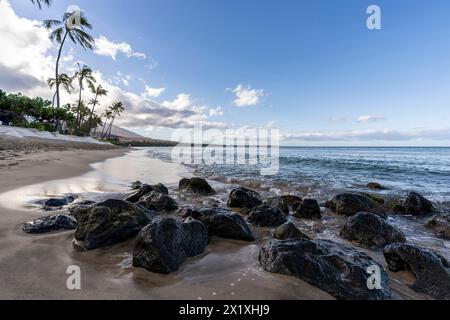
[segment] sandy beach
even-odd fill
[[[57,150],[50,147],[20,154],[16,159],[19,165],[1,167],[0,204],[0,283],[0,299],[209,299],[334,299],[330,295],[298,279],[263,272],[257,262],[259,244],[214,238],[203,255],[188,260],[177,273],[166,275],[155,274],[131,266],[131,255],[133,240],[108,248],[85,252],[78,251],[72,245],[73,231],[36,236],[26,235],[21,229],[22,224],[43,215],[41,211],[25,209],[19,198],[40,188],[52,186],[57,189],[71,183],[82,184],[93,179],[103,180],[110,173],[118,178],[128,176],[129,181],[136,179],[132,172],[123,169],[126,164],[131,167],[140,167],[144,169],[140,175],[152,175],[158,179],[158,172],[179,172],[180,168],[173,167],[169,170],[170,165],[159,160],[138,157],[127,149],[95,150]],[[78,265],[82,273],[82,290],[71,291],[66,288],[67,266]],[[107,192],[127,190],[123,181]],[[165,174],[167,186],[175,185],[175,177]],[[16,148],[2,153],[16,154]]]

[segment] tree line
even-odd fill
[[[70,21],[74,13],[66,12],[60,20],[46,20],[42,23],[50,32],[50,39],[59,45],[58,55],[55,66],[55,76],[47,81],[50,90],[54,90],[53,97],[51,101],[40,98],[30,98],[20,94],[8,94],[0,89],[0,119],[2,123],[54,132],[67,133],[84,136],[95,135],[98,127],[102,127],[101,139],[111,138],[112,129],[115,121],[125,110],[124,104],[120,101],[116,101],[106,108],[102,114],[97,113],[101,97],[108,95],[108,91],[100,84],[98,84],[91,68],[78,62],[78,68],[73,75],[60,72],[60,63],[65,43],[70,41],[86,50],[92,50],[95,44],[94,38],[88,33],[92,26],[83,12],[77,12],[77,24],[73,25]],[[61,105],[61,89],[70,94],[78,90],[77,103]],[[29,0],[40,9],[45,5],[50,6],[52,0]],[[91,99],[84,101],[85,90],[90,93]]]

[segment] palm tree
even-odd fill
[[[63,16],[62,20],[44,20],[43,25],[50,30],[54,28],[50,35],[50,39],[57,42],[60,46],[56,62],[55,72],[56,86],[56,95],[57,107],[60,108],[59,79],[59,64],[62,52],[62,50],[67,38],[69,38],[73,43],[82,45],[83,49],[92,49],[95,41],[85,30],[88,29],[92,29],[92,25],[87,20],[83,12],[79,12],[79,23],[75,26],[68,21],[73,18],[73,13],[66,12]]]
[[[108,121],[112,119],[113,114],[110,107],[101,115],[105,118],[105,120],[103,124],[102,132],[101,137],[102,141],[106,136],[105,129],[107,125]]]
[[[110,108],[111,111],[113,115],[112,114],[112,119],[109,125],[109,127],[107,131],[107,134],[109,139],[111,138],[111,134],[114,123],[115,120],[118,115],[119,118],[121,114],[124,110],[123,102],[117,101],[115,102],[114,102]]]
[[[92,105],[92,108],[89,121],[88,135],[91,133],[95,109],[99,102],[98,99],[101,96],[106,96],[108,93],[108,91],[104,89],[100,84],[96,88],[95,85],[91,83],[89,83],[89,87],[91,91],[95,96],[94,99],[91,100],[89,104]]]
[[[73,89],[74,89],[72,85],[73,78],[64,73],[59,75],[59,84],[62,85],[65,90],[66,90],[70,95]],[[49,87],[52,91],[53,87],[56,85],[56,79],[54,78],[49,78],[47,81]],[[55,92],[52,101],[52,107],[54,107],[56,95],[56,90]]]
[[[38,6],[39,9],[42,9],[42,3],[43,3],[48,6],[50,6],[51,2],[51,0],[31,0],[32,3]]]
[[[81,126],[81,112],[82,96],[82,92],[84,89],[84,82],[88,82],[87,83],[89,87],[93,86],[96,81],[92,73],[93,72],[91,68],[90,68],[85,65],[81,66],[78,62],[78,66],[79,70],[75,73],[74,78],[78,78],[79,88],[79,98],[78,102],[77,121],[77,128],[78,130]]]

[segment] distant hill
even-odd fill
[[[160,146],[174,146],[178,144],[178,143],[170,141],[154,139],[145,137],[125,129],[114,125],[111,132],[111,138],[117,140],[120,145],[133,146],[137,147]],[[100,139],[103,128],[99,127],[96,132],[95,136]]]

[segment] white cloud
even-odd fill
[[[163,101],[162,105],[168,108],[175,110],[185,110],[193,105],[190,99],[190,95],[185,93],[180,93],[175,100],[171,101]]]
[[[150,87],[147,85],[145,85],[144,92],[142,95],[147,98],[156,98],[160,96],[161,94],[165,92],[166,88],[154,88]]]
[[[131,45],[125,42],[119,43],[115,43],[109,40],[103,35],[95,39],[95,45],[94,52],[99,55],[104,56],[108,56],[115,60],[118,53],[122,53],[128,57],[128,58],[133,57],[144,59],[147,57],[145,53],[137,52],[133,51]]]
[[[224,113],[221,108],[222,107],[215,107],[217,108],[213,108],[209,109],[209,116],[212,117],[223,116],[224,114]]]
[[[243,85],[238,85],[235,89],[231,90],[236,96],[236,97],[234,101],[235,106],[239,107],[252,106],[258,105],[261,99],[264,95],[264,90],[260,89],[252,89],[249,85],[246,89]]]
[[[386,130],[346,131],[330,132],[312,131],[296,132],[281,135],[283,140],[294,141],[346,141],[344,142],[353,141],[410,141],[433,140],[450,140],[450,129],[434,129],[432,130],[422,130],[408,131]]]
[[[382,116],[364,115],[362,116],[360,116],[357,120],[357,122],[363,123],[374,122],[378,122],[385,121],[386,119],[386,118]]]

